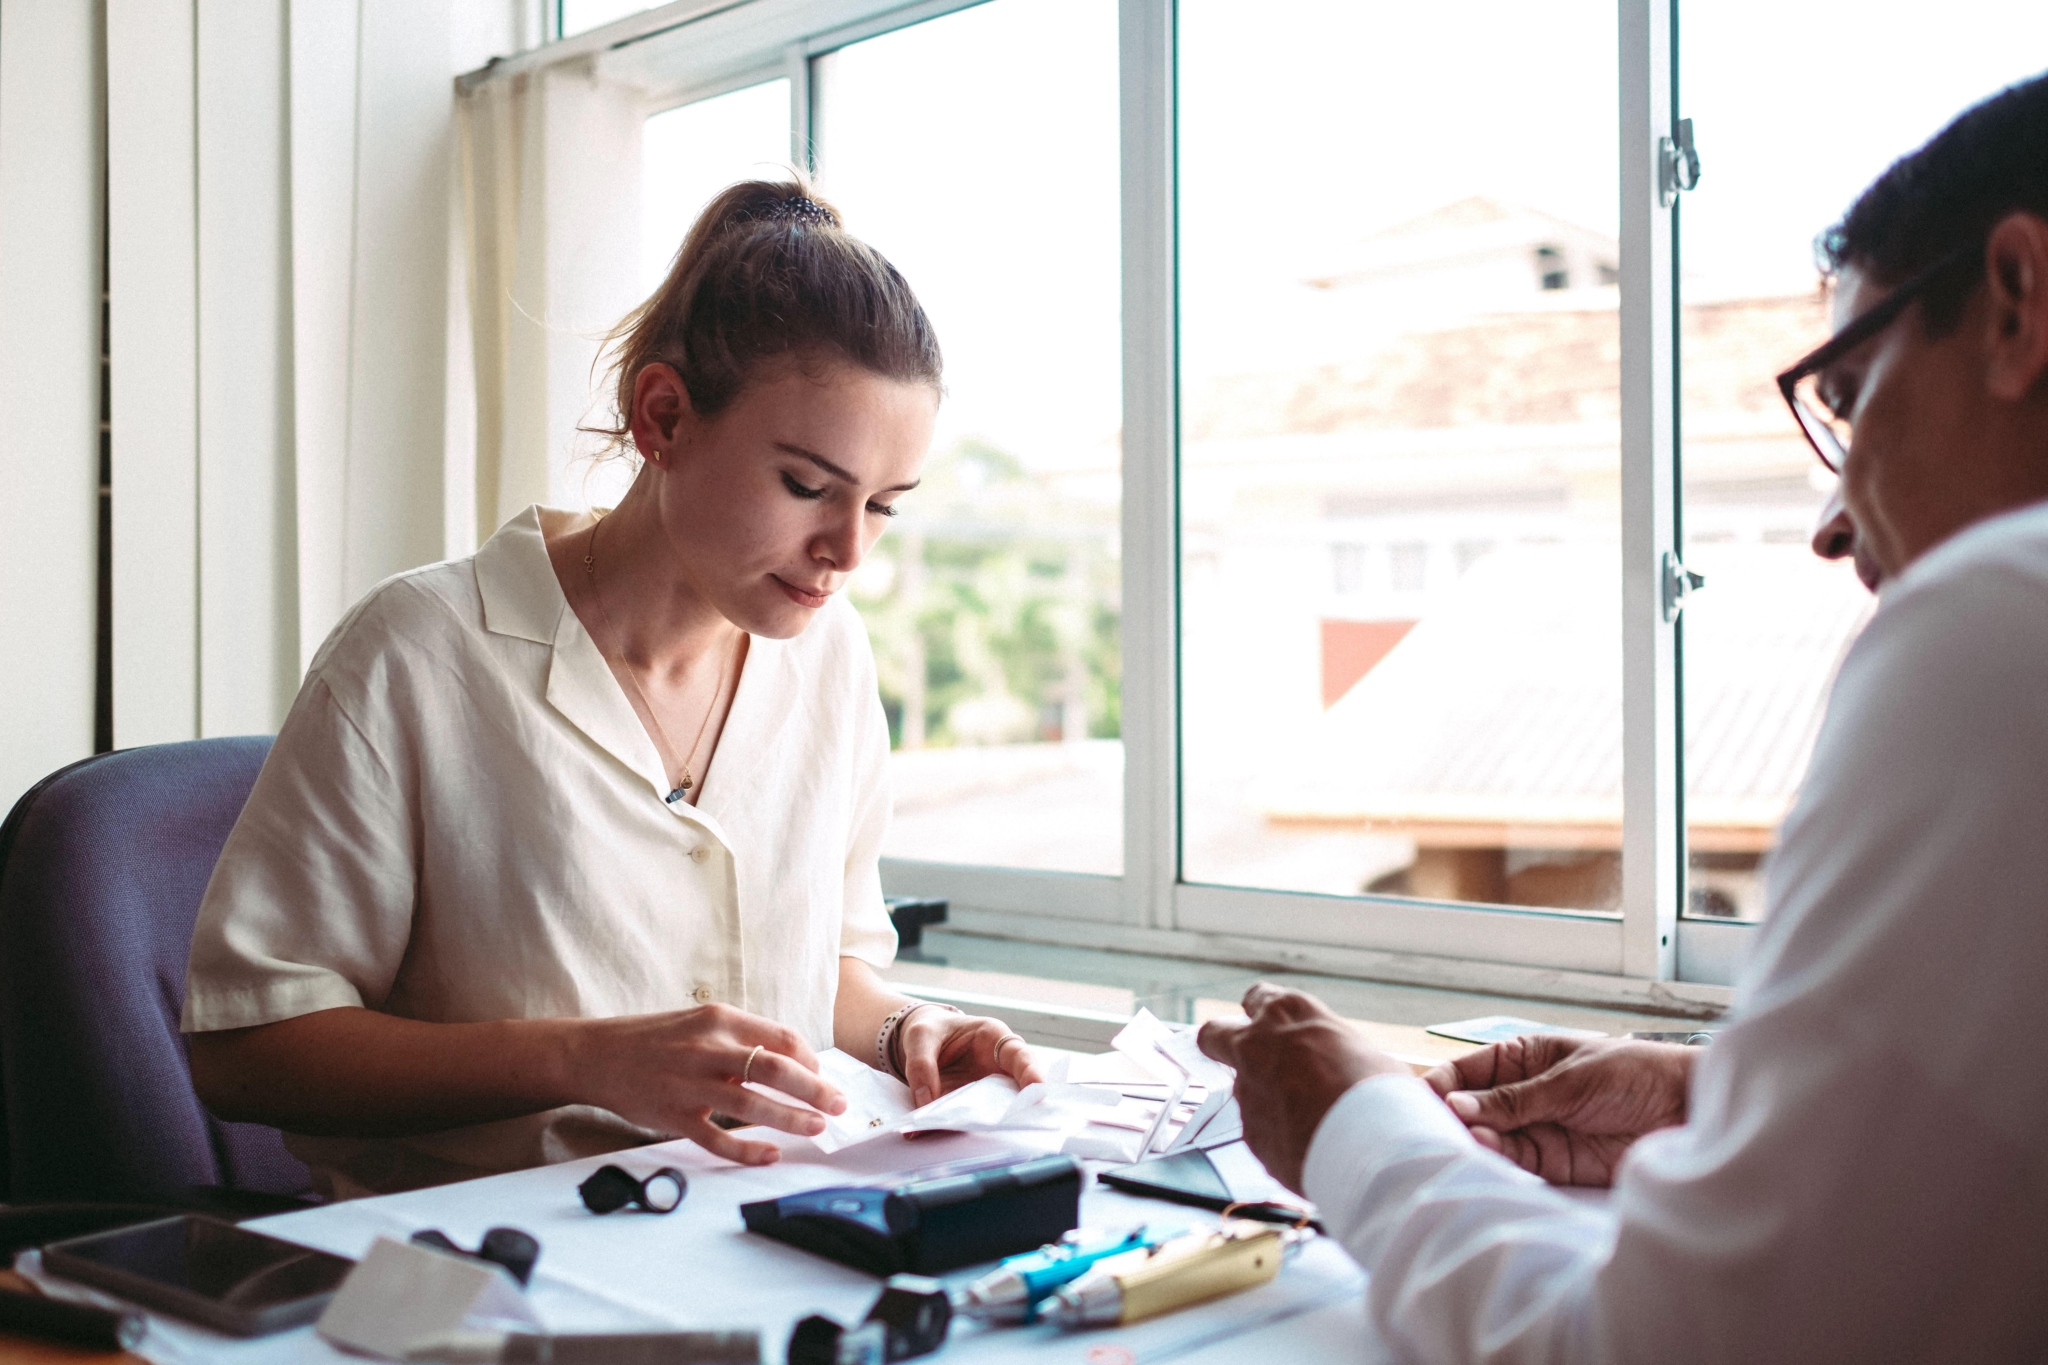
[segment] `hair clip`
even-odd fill
[[[796,195],[778,201],[755,215],[760,219],[768,221],[794,220],[814,226],[835,227],[839,224],[834,214],[816,201],[804,195]]]
[[[679,1206],[687,1192],[687,1180],[681,1172],[669,1167],[660,1168],[642,1181],[617,1165],[605,1165],[579,1185],[578,1190],[584,1204],[593,1213],[604,1214],[635,1204],[649,1212],[667,1214]]]
[[[528,1233],[509,1227],[498,1227],[488,1230],[476,1251],[464,1250],[438,1229],[424,1230],[414,1233],[410,1239],[413,1244],[429,1247],[456,1255],[497,1265],[508,1271],[522,1287],[527,1286],[540,1253],[540,1243]]]

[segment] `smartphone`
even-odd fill
[[[43,1264],[51,1273],[104,1290],[132,1302],[238,1336],[257,1336],[301,1325],[318,1317],[355,1262],[209,1217],[185,1215],[51,1243],[42,1249]]]

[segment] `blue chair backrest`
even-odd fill
[[[198,1185],[285,1195],[307,1192],[311,1180],[272,1127],[217,1122],[198,1102],[179,1027],[189,946],[199,904],[216,861],[270,747],[268,736],[171,743],[99,755],[54,773],[21,798],[0,829],[0,1081],[5,1103],[4,1200],[173,1198]]]

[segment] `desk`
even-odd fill
[[[814,1311],[856,1321],[878,1292],[873,1278],[743,1230],[736,1207],[743,1202],[1027,1146],[1032,1135],[883,1138],[826,1157],[804,1138],[768,1133],[785,1151],[781,1163],[761,1168],[732,1167],[684,1141],[430,1189],[352,1201],[260,1220],[250,1226],[354,1258],[381,1235],[403,1240],[422,1228],[440,1228],[462,1245],[474,1245],[489,1227],[506,1223],[531,1232],[544,1246],[529,1296],[543,1321],[557,1331],[643,1330],[667,1327],[759,1327],[764,1361],[779,1365],[794,1321]],[[987,1329],[962,1322],[939,1359],[947,1365],[1007,1365],[1050,1361],[1068,1365],[1242,1365],[1246,1360],[1376,1362],[1391,1358],[1370,1331],[1363,1307],[1363,1275],[1334,1241],[1313,1239],[1271,1285],[1132,1327],[1064,1335],[1047,1328]],[[662,1164],[684,1169],[692,1185],[682,1207],[667,1217],[628,1211],[598,1218],[581,1209],[575,1186],[608,1160],[642,1173]],[[249,1342],[220,1337],[181,1324],[152,1322],[158,1338],[198,1359],[244,1365],[289,1361],[362,1361],[329,1347],[307,1328]],[[1215,1222],[1215,1215],[1091,1186],[1083,1195],[1083,1222],[1094,1226],[1169,1221],[1194,1226]],[[133,1360],[130,1356],[79,1352],[8,1339],[0,1347],[0,1365]]]

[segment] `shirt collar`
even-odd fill
[[[487,631],[548,645],[553,650],[546,683],[547,702],[599,746],[642,778],[656,795],[666,797],[668,789],[659,754],[597,646],[567,602],[549,556],[543,529],[574,532],[590,516],[535,505],[502,526],[476,554],[474,562]],[[758,671],[753,663],[763,641],[753,639],[743,681],[719,744],[721,754],[733,746],[734,718],[750,724],[752,711],[741,713],[741,700],[751,703],[759,688],[746,685]],[[697,823],[722,842],[728,842],[716,818],[684,801],[669,806],[680,817]]]
[[[567,524],[577,515],[534,505],[505,524],[478,550],[473,560],[487,630],[548,645],[555,642],[559,619],[568,607],[549,557],[541,528],[544,513],[552,525],[558,517]]]

